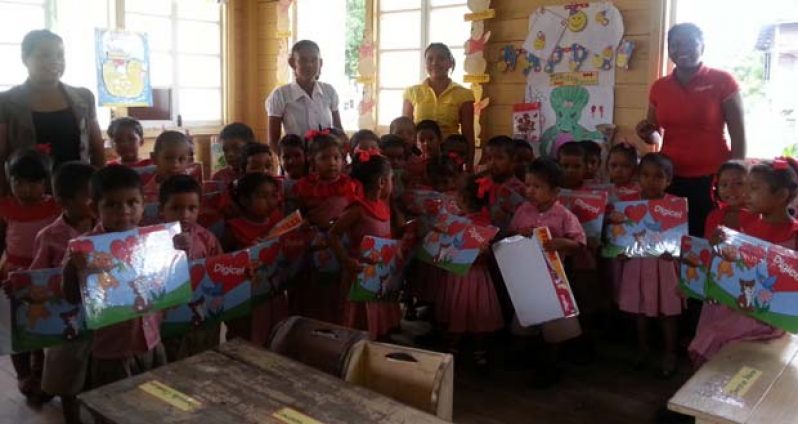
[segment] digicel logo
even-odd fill
[[[238,276],[243,275],[245,271],[245,267],[235,267],[230,265],[226,265],[221,263],[214,264],[213,272],[220,274],[224,276]]]
[[[778,268],[781,273],[791,277],[796,281],[798,281],[798,272],[792,267],[788,264],[782,256],[775,256],[774,261],[775,264]]]
[[[574,201],[574,206],[579,208],[588,212],[593,216],[598,216],[602,209],[594,205],[592,205],[580,198],[576,198]]]
[[[683,214],[681,211],[676,211],[669,209],[666,208],[660,205],[656,205],[655,207],[655,211],[660,214],[664,216],[680,219],[682,218]]]

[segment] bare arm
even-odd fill
[[[353,227],[362,219],[362,209],[358,206],[353,206],[346,210],[330,229],[328,233],[331,247],[340,263],[344,264],[348,272],[356,273],[359,267],[357,259],[350,257],[343,245],[342,240],[345,234],[348,234]]]
[[[268,129],[267,131],[268,143],[270,147],[274,152],[278,152],[279,142],[281,136],[282,124],[282,117],[270,116],[268,118]]]
[[[404,100],[403,105],[403,110],[402,115],[411,119],[414,119],[414,108],[413,104],[409,101],[408,100]]]
[[[722,109],[730,137],[731,147],[731,155],[732,159],[744,159],[746,155],[746,140],[744,122],[744,110],[742,97],[738,91],[722,103]]]
[[[656,114],[656,109],[653,105],[649,105],[646,119],[640,121],[636,127],[637,135],[645,142],[650,145],[655,145],[659,147],[661,145],[662,137],[661,127],[657,121]]]
[[[89,150],[90,162],[94,167],[99,168],[103,167],[105,164],[105,152],[104,143],[98,121],[95,119],[90,122],[89,135]]]
[[[466,164],[467,170],[469,172],[473,172],[475,153],[475,143],[474,120],[474,102],[466,102],[461,105],[459,113],[459,117],[462,135],[468,140],[468,156]]]
[[[343,129],[342,123],[340,115],[340,112],[336,110],[332,112],[333,126],[334,128]]]

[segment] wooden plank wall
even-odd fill
[[[658,75],[661,64],[661,44],[666,0],[615,0],[615,4],[623,16],[625,32],[624,37],[635,41],[637,45],[629,70],[616,70],[615,105],[615,123],[620,127],[619,137],[625,137],[630,141],[636,141],[633,129],[637,122],[645,116],[648,103],[648,88]],[[512,104],[524,102],[525,78],[520,68],[504,74],[497,69],[503,47],[511,43],[519,49],[527,35],[529,15],[540,6],[570,3],[574,1],[552,0],[492,0],[492,6],[496,11],[496,19],[488,20],[485,28],[493,32],[485,52],[492,81],[484,87],[484,96],[490,97],[490,106],[482,113],[483,141],[495,135],[511,134],[511,118]]]

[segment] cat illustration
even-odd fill
[[[753,300],[755,281],[753,280],[744,280],[740,279],[739,282],[741,290],[741,294],[737,299],[737,306],[742,310],[748,312],[753,311]]]
[[[645,243],[646,230],[641,230],[640,232],[634,233],[633,232],[633,236],[634,238],[636,243],[643,244]]]
[[[205,320],[204,312],[205,296],[201,296],[195,301],[189,302],[188,305],[191,311],[192,315],[192,319],[191,321],[193,326],[196,327],[200,326]]]
[[[61,313],[60,316],[65,326],[63,334],[64,339],[68,341],[75,339],[78,335],[79,330],[77,323],[77,318],[79,314],[79,308],[75,308],[69,311]]]

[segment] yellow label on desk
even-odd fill
[[[762,374],[762,371],[747,366],[743,366],[723,388],[723,393],[729,396],[740,398],[742,398]]]
[[[273,414],[273,418],[274,417],[283,422],[289,424],[323,424],[319,421],[318,421],[291,408],[286,407],[279,410]]]
[[[172,388],[156,380],[152,380],[139,385],[139,388],[145,392],[156,397],[165,402],[179,409],[184,412],[190,412],[200,407],[201,403],[187,395]]]

